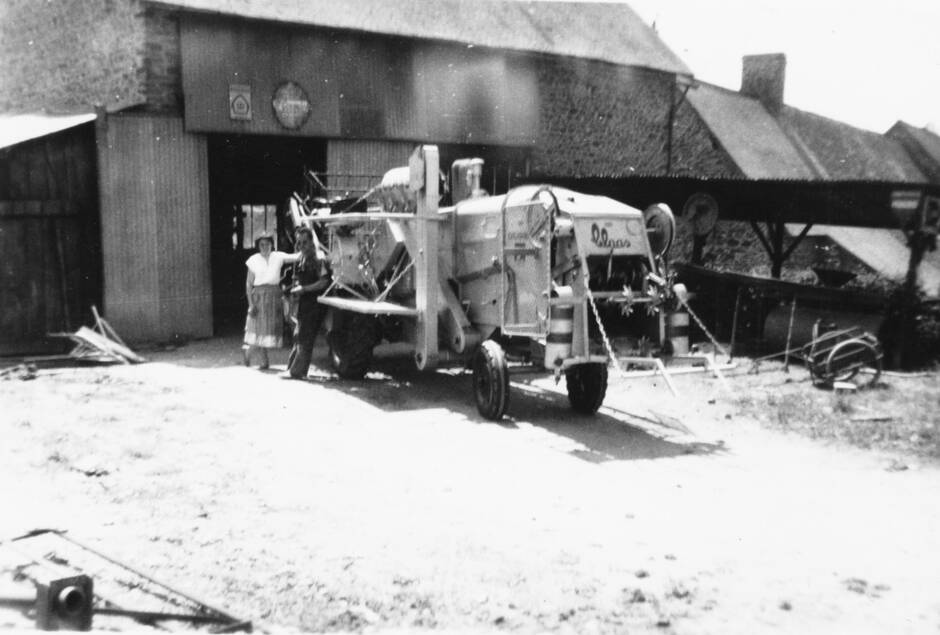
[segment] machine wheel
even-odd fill
[[[501,346],[493,340],[486,340],[480,346],[474,357],[473,364],[473,381],[474,393],[478,409],[482,416],[491,420],[500,420],[504,414],[508,405],[509,385],[508,371],[505,354]]]
[[[859,387],[863,387],[875,384],[880,376],[881,370],[881,355],[877,348],[869,342],[862,339],[852,339],[841,342],[833,347],[825,362],[825,377],[831,381],[845,382],[853,380],[860,371],[865,367],[873,370],[872,376],[865,381],[856,383]]]
[[[375,340],[375,319],[370,316],[358,314],[352,314],[339,321],[329,333],[327,338],[329,346],[330,358],[334,369],[341,379],[362,379],[372,363]]]
[[[605,397],[607,386],[608,374],[607,365],[598,363],[574,365],[566,371],[566,382],[569,401],[573,409],[578,413],[591,415],[597,412]]]

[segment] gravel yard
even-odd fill
[[[937,633],[940,623],[940,469],[925,453],[870,449],[785,431],[811,419],[809,393],[838,413],[836,396],[811,387],[802,368],[747,374],[745,363],[729,373],[727,391],[718,380],[699,374],[676,377],[679,400],[657,379],[612,379],[605,405],[593,419],[574,415],[551,377],[514,382],[506,421],[498,424],[482,420],[473,404],[469,376],[453,370],[429,374],[384,367],[361,382],[339,381],[323,370],[302,383],[241,366],[236,340],[216,339],[148,355],[147,365],[41,369],[35,378],[0,380],[0,539],[40,527],[56,527],[159,578],[271,630],[617,633],[628,632],[716,633],[796,632]],[[792,427],[759,424],[766,393]],[[904,380],[888,378],[882,395],[904,398]],[[10,611],[0,610],[0,625],[16,623]]]

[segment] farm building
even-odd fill
[[[740,92],[696,81],[688,87],[678,108],[677,127],[692,121],[704,127],[711,143],[724,157],[726,169],[711,172],[674,170],[664,179],[645,179],[649,198],[662,198],[677,211],[685,232],[678,257],[730,271],[781,277],[785,261],[790,263],[792,276],[809,275],[813,265],[853,268],[859,272],[874,268],[850,250],[839,248],[826,236],[840,234],[834,227],[856,228],[847,243],[857,242],[858,230],[865,229],[870,242],[879,243],[891,252],[891,264],[900,266],[902,278],[907,263],[901,228],[917,210],[922,210],[929,198],[940,195],[940,182],[924,165],[924,161],[917,160],[913,143],[905,145],[896,134],[882,134],[858,128],[789,106],[784,101],[786,58],[781,54],[745,56]],[[624,199],[639,183],[629,177],[568,179],[568,185]],[[935,149],[929,140],[938,138],[927,130],[913,129],[922,145]],[[896,274],[894,265],[884,272]]]
[[[243,262],[257,232],[274,227],[291,192],[302,188],[307,172],[317,172],[334,193],[360,193],[390,167],[403,164],[416,143],[438,143],[444,164],[469,154],[486,160],[485,186],[496,193],[533,174],[549,177],[695,174],[714,176],[733,168],[700,122],[676,117],[692,73],[627,5],[461,0],[383,2],[180,0],[62,0],[46,3],[12,0],[0,6],[0,111],[10,113],[2,127],[23,130],[24,113],[46,113],[31,132],[5,144],[0,157],[0,229],[3,295],[1,347],[8,349],[81,324],[95,302],[123,337],[136,341],[212,335],[243,320]]]
[[[90,304],[96,304],[125,338],[134,341],[208,336],[239,329],[244,313],[244,261],[258,232],[280,228],[287,199],[316,173],[331,195],[357,195],[375,183],[386,169],[404,163],[416,143],[438,143],[444,167],[460,156],[479,156],[485,160],[484,186],[495,194],[523,181],[544,180],[610,196],[639,207],[664,200],[680,215],[679,258],[749,273],[758,263],[776,276],[789,258],[805,270],[832,240],[820,228],[839,225],[898,229],[899,209],[910,216],[939,185],[922,160],[925,131],[898,129],[884,136],[788,107],[783,101],[785,58],[775,55],[746,58],[740,93],[696,81],[691,71],[626,4],[483,0],[312,2],[241,0],[60,0],[44,3],[10,0],[0,5],[0,113],[0,201],[0,352],[34,348],[50,332],[70,330],[87,321]],[[836,266],[865,269],[862,259],[842,250]]]

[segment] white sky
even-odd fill
[[[900,119],[912,125],[940,130],[940,0],[862,0],[856,1],[834,0],[626,0],[647,23],[654,23],[662,40],[690,67],[697,79],[736,90],[740,88],[741,58],[746,54],[783,52],[787,58],[785,101],[791,106],[882,133]]]

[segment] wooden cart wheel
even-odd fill
[[[855,378],[863,368],[870,368],[874,371],[870,378],[863,382],[856,382],[857,387],[865,387],[875,384],[880,376],[882,355],[877,345],[864,339],[855,338],[841,342],[833,347],[826,359],[824,371],[825,376],[828,381],[849,381]]]

